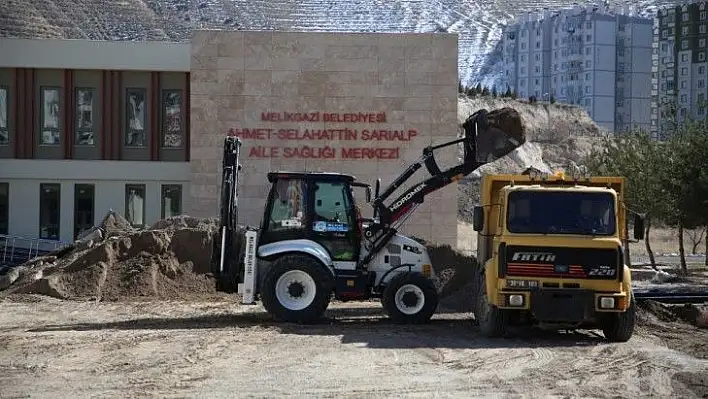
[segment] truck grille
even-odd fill
[[[604,279],[612,280],[620,278],[621,255],[618,249],[599,249],[552,247],[508,246],[502,244],[500,248],[500,258],[504,260],[500,266],[500,275],[526,277],[571,278]]]
[[[581,278],[588,277],[583,267],[579,265],[569,265],[567,268],[563,267],[559,270],[556,270],[553,265],[541,264],[509,263],[507,265],[507,274],[517,276],[527,276],[568,277]]]

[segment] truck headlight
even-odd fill
[[[524,296],[522,295],[517,294],[513,294],[508,296],[508,302],[510,306],[522,306],[524,302]]]
[[[615,298],[613,297],[600,297],[600,307],[604,309],[613,309],[615,306]]]

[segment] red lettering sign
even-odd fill
[[[387,121],[386,112],[316,112],[261,112],[261,121],[268,122],[313,123],[347,123],[351,126],[337,127],[298,127],[270,128],[255,126],[229,128],[228,135],[240,137],[248,142],[267,141],[277,144],[273,141],[304,142],[360,141],[365,145],[358,147],[338,147],[327,145],[284,146],[280,145],[249,145],[246,150],[249,158],[343,159],[350,160],[391,160],[400,158],[400,147],[378,147],[374,142],[409,142],[419,135],[416,129],[362,128],[353,124],[381,124]]]
[[[261,120],[271,122],[323,122],[346,123],[386,123],[386,112],[375,113],[357,112],[331,113],[327,113],[317,111],[313,112],[261,112]]]

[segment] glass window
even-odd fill
[[[76,145],[85,146],[93,146],[95,142],[94,105],[95,90],[91,88],[76,88],[76,104],[75,102],[76,111],[74,124],[76,129],[75,134],[75,141]]]
[[[125,147],[147,147],[146,128],[147,113],[146,100],[146,90],[142,88],[128,88],[126,91],[126,102],[125,106],[126,118],[126,124]]]
[[[9,183],[0,183],[0,234],[4,234],[7,235],[9,230]]]
[[[533,191],[517,191],[509,194],[507,214],[507,227],[510,232],[517,233],[544,234],[577,234],[610,235],[615,234],[615,214],[614,199],[612,195],[604,193],[543,192]]]
[[[95,193],[95,184],[75,184],[74,189],[74,239],[76,239],[83,231],[90,230],[94,225]]]
[[[314,208],[315,212],[314,221],[315,225],[319,221],[343,224],[347,230],[351,229],[353,221],[349,219],[350,214],[346,211],[350,208],[349,199],[347,193],[348,186],[340,182],[321,182],[316,184],[315,189],[315,203]],[[317,225],[315,229],[317,232]]]
[[[145,226],[145,200],[146,186],[143,184],[126,184],[125,198],[126,210],[125,215],[126,219],[134,226]]]
[[[352,261],[355,254],[354,246],[356,241],[355,232],[354,208],[350,200],[351,190],[349,185],[341,182],[320,182],[315,184],[314,198],[313,233],[316,241],[323,245],[332,254],[333,260],[344,261]]]
[[[182,106],[182,90],[164,90],[162,96],[162,121],[161,125],[162,129],[162,146],[168,148],[177,148],[182,146],[183,129]]]
[[[272,200],[272,208],[271,208],[268,222],[270,231],[280,231],[294,229],[300,229],[304,227],[305,217],[305,184],[303,180],[295,179],[279,179],[276,183],[271,192]]]
[[[40,145],[60,145],[60,89],[55,87],[41,87],[41,104],[42,108],[41,119],[41,130]]]
[[[8,100],[9,96],[9,88],[0,85],[0,145],[9,145],[9,131],[8,124],[9,104]]]
[[[161,203],[162,211],[161,218],[163,219],[169,217],[180,215],[182,212],[182,185],[163,185],[162,188],[162,205]]]
[[[51,183],[40,184],[40,217],[39,236],[43,239],[51,239],[58,240],[60,232],[60,203],[61,193],[60,184]]]

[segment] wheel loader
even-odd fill
[[[395,323],[419,324],[428,322],[436,310],[438,302],[435,271],[426,247],[415,240],[399,233],[398,229],[428,195],[460,179],[487,163],[504,156],[525,142],[525,135],[519,114],[509,107],[488,112],[484,109],[474,113],[464,122],[458,139],[424,149],[421,157],[381,192],[380,179],[377,180],[373,200],[370,186],[345,173],[293,171],[273,171],[267,174],[270,190],[266,199],[261,222],[259,228],[241,228],[238,224],[238,206],[241,139],[228,135],[224,141],[219,231],[214,240],[212,268],[218,291],[240,294],[242,304],[253,304],[260,300],[267,311],[277,319],[286,322],[309,323],[320,319],[333,298],[344,301],[379,298],[385,311]],[[459,151],[458,145],[462,145],[462,163],[442,171],[435,159],[434,152],[447,146]],[[387,205],[385,201],[424,165],[430,175],[426,180],[411,186]],[[373,218],[363,219],[354,195],[354,189],[365,189],[366,202],[373,207]]]

